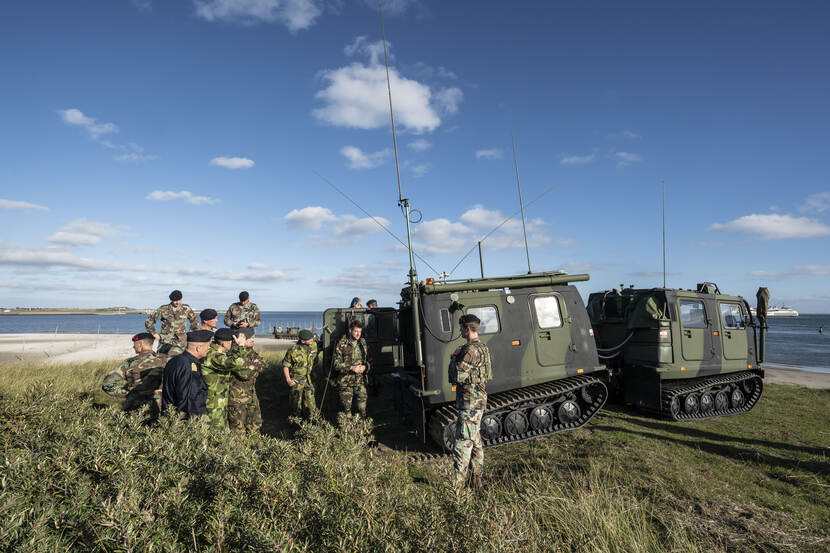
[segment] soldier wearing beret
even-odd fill
[[[213,335],[210,331],[199,330],[188,332],[186,336],[187,342],[186,350],[182,353],[171,358],[166,365],[163,373],[162,388],[162,408],[166,410],[171,405],[178,411],[185,414],[188,418],[206,414],[206,406],[207,386],[201,373],[201,363],[207,352]]]
[[[147,404],[152,416],[157,416],[161,407],[161,395],[162,371],[169,358],[163,354],[158,354],[153,351],[154,337],[151,333],[140,333],[132,336],[132,345],[136,355],[125,360],[111,373],[105,377],[101,387],[103,391],[113,397],[124,398],[122,409],[126,411],[137,410]]]
[[[246,357],[241,369],[232,373],[228,406],[228,416],[230,428],[238,432],[255,432],[260,430],[262,423],[260,406],[256,391],[256,384],[258,376],[262,373],[266,366],[265,362],[253,348],[254,340],[254,328],[238,328],[234,333],[244,338],[244,344],[235,343],[232,349],[241,351]]]
[[[358,319],[352,319],[349,325],[349,332],[339,340],[334,350],[333,369],[338,372],[337,383],[342,412],[352,413],[353,402],[362,418],[366,416],[367,398],[367,375],[370,365],[369,353],[366,342],[362,337],[363,323]]]
[[[282,363],[284,376],[290,389],[289,394],[290,413],[295,416],[306,416],[311,417],[317,413],[312,376],[318,354],[318,349],[313,334],[308,330],[304,329],[299,332],[298,341],[286,353]]]
[[[235,336],[232,330],[228,328],[221,328],[215,332],[213,342],[210,346],[201,365],[202,375],[207,386],[206,407],[206,413],[211,424],[224,428],[228,428],[228,405],[232,372],[242,368],[248,352],[239,350],[231,351],[231,347],[234,342],[238,345],[243,344],[246,339]]]
[[[248,327],[253,328],[259,325],[261,322],[260,312],[258,306],[250,301],[248,291],[242,291],[239,295],[239,301],[230,305],[226,312],[224,319],[224,324],[233,329]]]
[[[207,330],[212,332],[216,332],[217,328],[218,320],[218,314],[216,310],[208,308],[201,311],[199,316],[201,321],[201,323],[198,330]]]
[[[472,467],[472,486],[480,489],[483,485],[483,467],[484,455],[480,427],[487,400],[485,383],[492,378],[492,366],[489,350],[479,339],[480,319],[474,315],[463,315],[459,320],[462,334],[467,342],[455,350],[451,356],[449,368],[449,380],[456,388],[456,407],[458,414],[453,452],[456,485],[463,486],[466,481],[468,468]]]
[[[172,356],[182,352],[186,343],[187,324],[189,320],[191,330],[195,330],[198,325],[198,318],[190,306],[182,303],[182,291],[175,290],[169,295],[170,303],[161,306],[152,313],[145,321],[145,329],[160,341],[159,352]],[[155,323],[161,320],[161,334],[156,333]]]

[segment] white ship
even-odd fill
[[[767,317],[798,317],[799,313],[794,309],[788,306],[783,305],[782,307],[772,306],[768,307],[767,313]],[[751,312],[753,316],[756,316],[756,310],[753,308],[751,308]]]

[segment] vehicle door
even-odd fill
[[[706,313],[703,301],[698,299],[680,299],[678,301],[678,310],[680,314],[681,334],[681,348],[683,358],[687,361],[701,361],[708,357],[705,345],[705,336],[708,328]]]
[[[720,320],[723,348],[723,358],[733,360],[745,360],[747,357],[747,346],[748,342],[746,326],[745,327],[746,315],[743,306],[736,302],[719,302]]]
[[[564,302],[559,294],[533,294],[528,297],[534,324],[534,336],[537,359],[540,365],[548,367],[555,366],[565,366],[567,356],[571,342],[570,329],[567,320],[567,314]]]

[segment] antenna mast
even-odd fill
[[[517,160],[515,137],[511,131],[511,137],[512,143],[514,164],[516,175],[517,186],[518,192],[524,237],[528,268],[528,274],[532,273],[530,261],[527,235],[524,212],[524,208],[520,185],[519,172]]]
[[[663,288],[667,288],[666,279],[666,235],[665,212],[665,186],[664,181],[661,180],[662,196],[662,243],[663,265]]]

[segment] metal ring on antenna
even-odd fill
[[[423,216],[421,211],[417,209],[411,209],[410,211],[410,215],[409,219],[411,223],[416,224],[420,222],[422,220]]]

